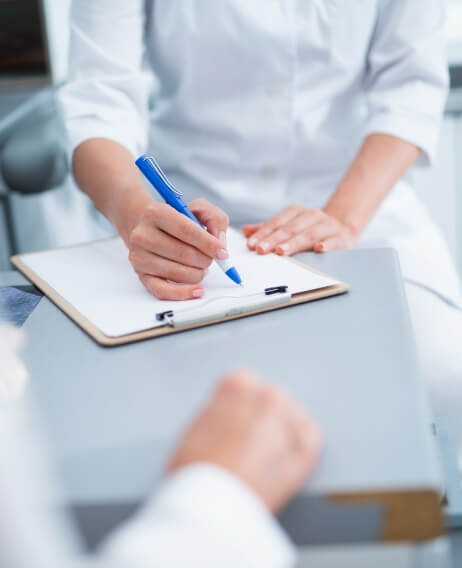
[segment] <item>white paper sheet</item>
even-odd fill
[[[290,293],[305,292],[336,284],[336,280],[318,275],[275,255],[261,256],[247,250],[244,238],[235,231],[229,231],[228,242],[230,255],[243,280],[243,287],[235,285],[226,277],[217,265],[213,263],[203,283],[205,295],[202,299],[182,301],[160,301],[146,291],[128,262],[128,252],[121,238],[107,239],[73,247],[22,255],[23,262],[107,336],[116,337],[163,325],[156,320],[156,314],[168,310],[180,310],[193,306],[197,307],[214,297],[229,297],[230,306],[235,305],[239,297],[258,293],[271,286],[288,285]]]

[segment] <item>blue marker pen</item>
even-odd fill
[[[181,197],[182,193],[175,188],[169,181],[155,160],[151,157],[142,155],[138,158],[135,163],[144,175],[157,191],[164,200],[177,211],[181,213],[202,227],[202,225],[192,212],[188,208]],[[242,285],[242,281],[238,272],[229,258],[224,260],[215,260],[223,271],[235,284]]]

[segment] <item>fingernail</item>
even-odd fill
[[[196,298],[200,298],[203,297],[204,293],[204,290],[202,289],[196,289],[192,291],[192,296]]]
[[[248,244],[250,247],[254,247],[257,243],[257,239],[252,237],[248,240]]]
[[[325,247],[324,243],[321,242],[317,244],[318,250],[321,252],[325,252]]]
[[[265,252],[269,249],[269,244],[267,242],[263,241],[258,246],[258,248]]]
[[[222,245],[226,246],[226,232],[223,231],[219,233],[219,239]]]
[[[289,250],[289,245],[287,244],[282,244],[278,246],[278,249],[284,253],[285,255]]]
[[[217,254],[217,259],[222,260],[228,258],[228,253],[226,249],[220,249]]]

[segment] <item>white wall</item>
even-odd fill
[[[462,279],[462,115],[459,115],[455,131],[453,149],[454,153],[456,192],[456,208],[455,212],[456,216],[457,230],[456,236],[457,240],[457,251],[459,272]]]
[[[51,62],[53,74],[53,79],[55,83],[61,82],[66,78],[67,72],[68,49],[69,31],[69,11],[72,0],[45,0],[45,15],[47,28],[51,51]]]
[[[452,116],[446,116],[444,122],[441,134],[441,139],[436,164],[432,169],[414,169],[410,177],[418,195],[445,236],[454,260],[458,266],[460,274],[462,275],[462,248],[461,244],[462,234],[462,148],[460,144],[462,140],[462,117]]]
[[[462,0],[450,0],[448,4],[448,15],[446,27],[446,36],[448,40],[448,50],[449,60],[451,64],[460,64],[462,61]]]

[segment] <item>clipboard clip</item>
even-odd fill
[[[174,314],[173,310],[166,310],[168,311],[157,313],[156,316],[156,320],[159,321],[164,321],[171,325],[173,325],[173,320]]]
[[[288,286],[284,285],[279,286],[269,287],[264,290],[265,295],[267,296],[279,293],[287,293],[288,289]]]
[[[204,303],[197,307],[187,308],[179,311],[169,310],[157,313],[155,317],[157,321],[176,328],[181,328],[209,321],[213,321],[264,310],[270,307],[290,303],[291,295],[286,285],[267,287],[263,293],[258,293],[247,296],[240,296],[233,298],[237,302],[232,306],[229,305],[230,297],[220,297],[214,298]]]

